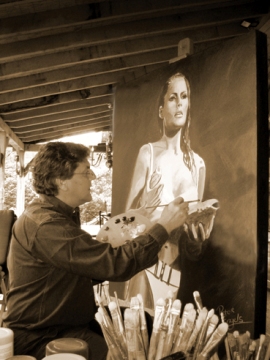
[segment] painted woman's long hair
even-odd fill
[[[178,72],[171,76],[166,82],[163,87],[159,100],[159,108],[164,106],[164,98],[168,90],[168,88],[172,80],[179,77],[184,78],[187,88],[189,102],[186,121],[181,133],[180,146],[183,153],[183,159],[185,164],[193,174],[195,167],[193,152],[190,145],[189,130],[190,125],[191,121],[190,110],[190,85],[188,80],[182,73]],[[159,126],[162,136],[163,134],[163,119],[159,118],[158,123],[159,121]]]

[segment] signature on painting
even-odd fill
[[[230,330],[234,329],[235,325],[245,324],[250,323],[252,323],[252,321],[248,321],[244,320],[242,315],[238,312],[236,312],[234,308],[226,309],[225,308],[223,305],[219,305],[216,310],[219,314],[223,313],[225,322],[227,322],[229,326],[229,330]]]

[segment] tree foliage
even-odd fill
[[[15,157],[16,153],[11,149],[13,148],[8,147],[6,151],[5,167],[5,171],[4,192],[4,204],[6,209],[15,209],[16,207],[16,198],[17,194],[16,189],[16,166]]]
[[[103,168],[103,169],[94,181],[92,181],[92,186],[91,190],[92,197],[92,201],[80,206],[81,220],[82,223],[87,223],[95,220],[94,223],[98,223],[99,219],[99,213],[106,213],[104,214],[110,213],[111,204],[112,184],[112,171],[107,169],[108,168]]]

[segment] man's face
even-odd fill
[[[80,162],[73,175],[71,179],[66,180],[68,187],[68,195],[70,200],[70,204],[75,207],[83,204],[92,200],[91,191],[90,193],[91,184],[92,180],[96,179],[96,176],[90,167],[90,165],[87,159],[82,162]]]

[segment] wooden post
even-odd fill
[[[17,174],[17,187],[16,208],[16,215],[19,217],[24,210],[25,206],[25,186],[24,165],[24,156],[25,152],[21,150],[17,152],[16,172]]]
[[[8,144],[8,138],[5,131],[0,131],[0,210],[3,210],[4,208],[4,194],[5,196],[4,190],[5,170],[5,162],[6,152],[6,148]]]

